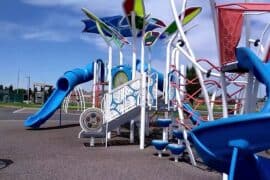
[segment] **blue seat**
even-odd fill
[[[178,139],[183,140],[184,139],[183,136],[183,132],[181,130],[177,129],[173,130],[173,135]]]
[[[169,144],[167,147],[170,151],[174,157],[174,161],[177,162],[178,162],[178,156],[184,152],[185,148],[185,147],[184,145],[174,144]]]
[[[172,122],[172,120],[170,119],[164,119],[158,118],[160,119],[157,119],[156,123],[158,127],[169,127],[169,126]]]
[[[168,144],[167,148],[170,150],[173,155],[179,155],[183,153],[186,147],[184,145],[174,144]]]
[[[165,149],[167,147],[168,143],[168,141],[159,140],[155,139],[156,140],[152,140],[152,144],[155,148],[156,149],[158,150],[158,156],[161,157],[162,157],[162,155],[161,151]]]
[[[168,141],[159,140],[155,139],[156,140],[152,140],[152,144],[157,150],[161,150],[165,149],[168,144]]]

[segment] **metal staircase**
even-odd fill
[[[80,124],[82,129],[79,134],[79,138],[90,138],[90,144],[94,142],[94,138],[107,138],[107,133],[132,120],[137,121],[140,119],[141,101],[142,91],[143,89],[142,84],[143,78],[139,78],[125,83],[118,87],[114,89],[109,93],[105,94],[102,103],[101,109],[95,108],[88,108],[81,114],[80,119]],[[158,78],[156,74],[151,74],[143,81],[147,81],[147,87],[144,87],[148,97],[145,103],[146,103],[149,109],[157,108],[157,78]]]

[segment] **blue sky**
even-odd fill
[[[1,0],[0,3],[0,70],[0,84],[8,85],[13,84],[16,88],[17,76],[18,70],[20,73],[20,80],[19,87],[26,88],[26,76],[31,75],[31,82],[42,82],[55,85],[57,79],[67,70],[79,67],[83,67],[88,63],[98,58],[107,60],[107,49],[102,39],[95,34],[89,34],[81,33],[83,26],[81,20],[86,18],[80,9],[85,6],[100,17],[122,14],[122,0],[19,0]],[[209,5],[207,0],[195,0],[189,2],[189,6],[203,6],[203,11],[193,24],[200,24],[188,34],[193,48],[197,57],[212,59],[216,62],[217,57],[215,42],[214,29],[211,20],[211,15],[209,9]],[[169,1],[161,0],[146,0],[146,11],[154,17],[158,17],[168,23],[173,19],[172,14],[170,10]],[[153,65],[162,72],[165,62],[165,42],[160,42],[153,49]],[[125,62],[131,64],[131,47],[125,47]],[[255,31],[259,33],[259,27],[270,18],[264,17],[252,25],[256,26]],[[118,63],[118,54],[115,50],[114,57],[114,63]],[[218,1],[221,2],[230,2],[228,1]]]

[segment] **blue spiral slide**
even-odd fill
[[[269,77],[270,71],[270,63],[263,63],[261,59],[254,54],[249,48],[236,48],[236,54],[239,68],[247,70],[253,73],[257,80],[266,86],[266,90],[267,100],[262,109],[258,112],[224,118],[214,121],[202,123],[189,132],[190,139],[192,140],[193,144],[199,155],[205,164],[218,171],[227,173],[229,176],[229,180],[255,179],[258,180],[270,180],[270,159],[256,153],[270,149],[270,98],[269,100],[270,92],[270,81]]]
[[[46,122],[47,118],[48,120],[60,106],[64,99],[73,89],[76,85],[92,80],[94,76],[94,62],[81,69],[79,68],[78,68],[65,72],[63,76],[59,78],[56,84],[56,88],[54,91],[40,110],[33,115],[29,117],[25,120],[24,125],[26,127],[38,128],[41,125]],[[102,61],[98,60],[102,65],[103,69],[104,65]]]

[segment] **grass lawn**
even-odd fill
[[[13,108],[40,108],[43,106],[40,104],[36,104],[30,103],[30,104],[19,102],[14,102],[6,103],[0,102],[0,107]],[[77,106],[75,105],[69,105],[69,108],[67,109],[72,110],[77,110]],[[91,104],[87,103],[86,104],[86,108],[91,107]]]

